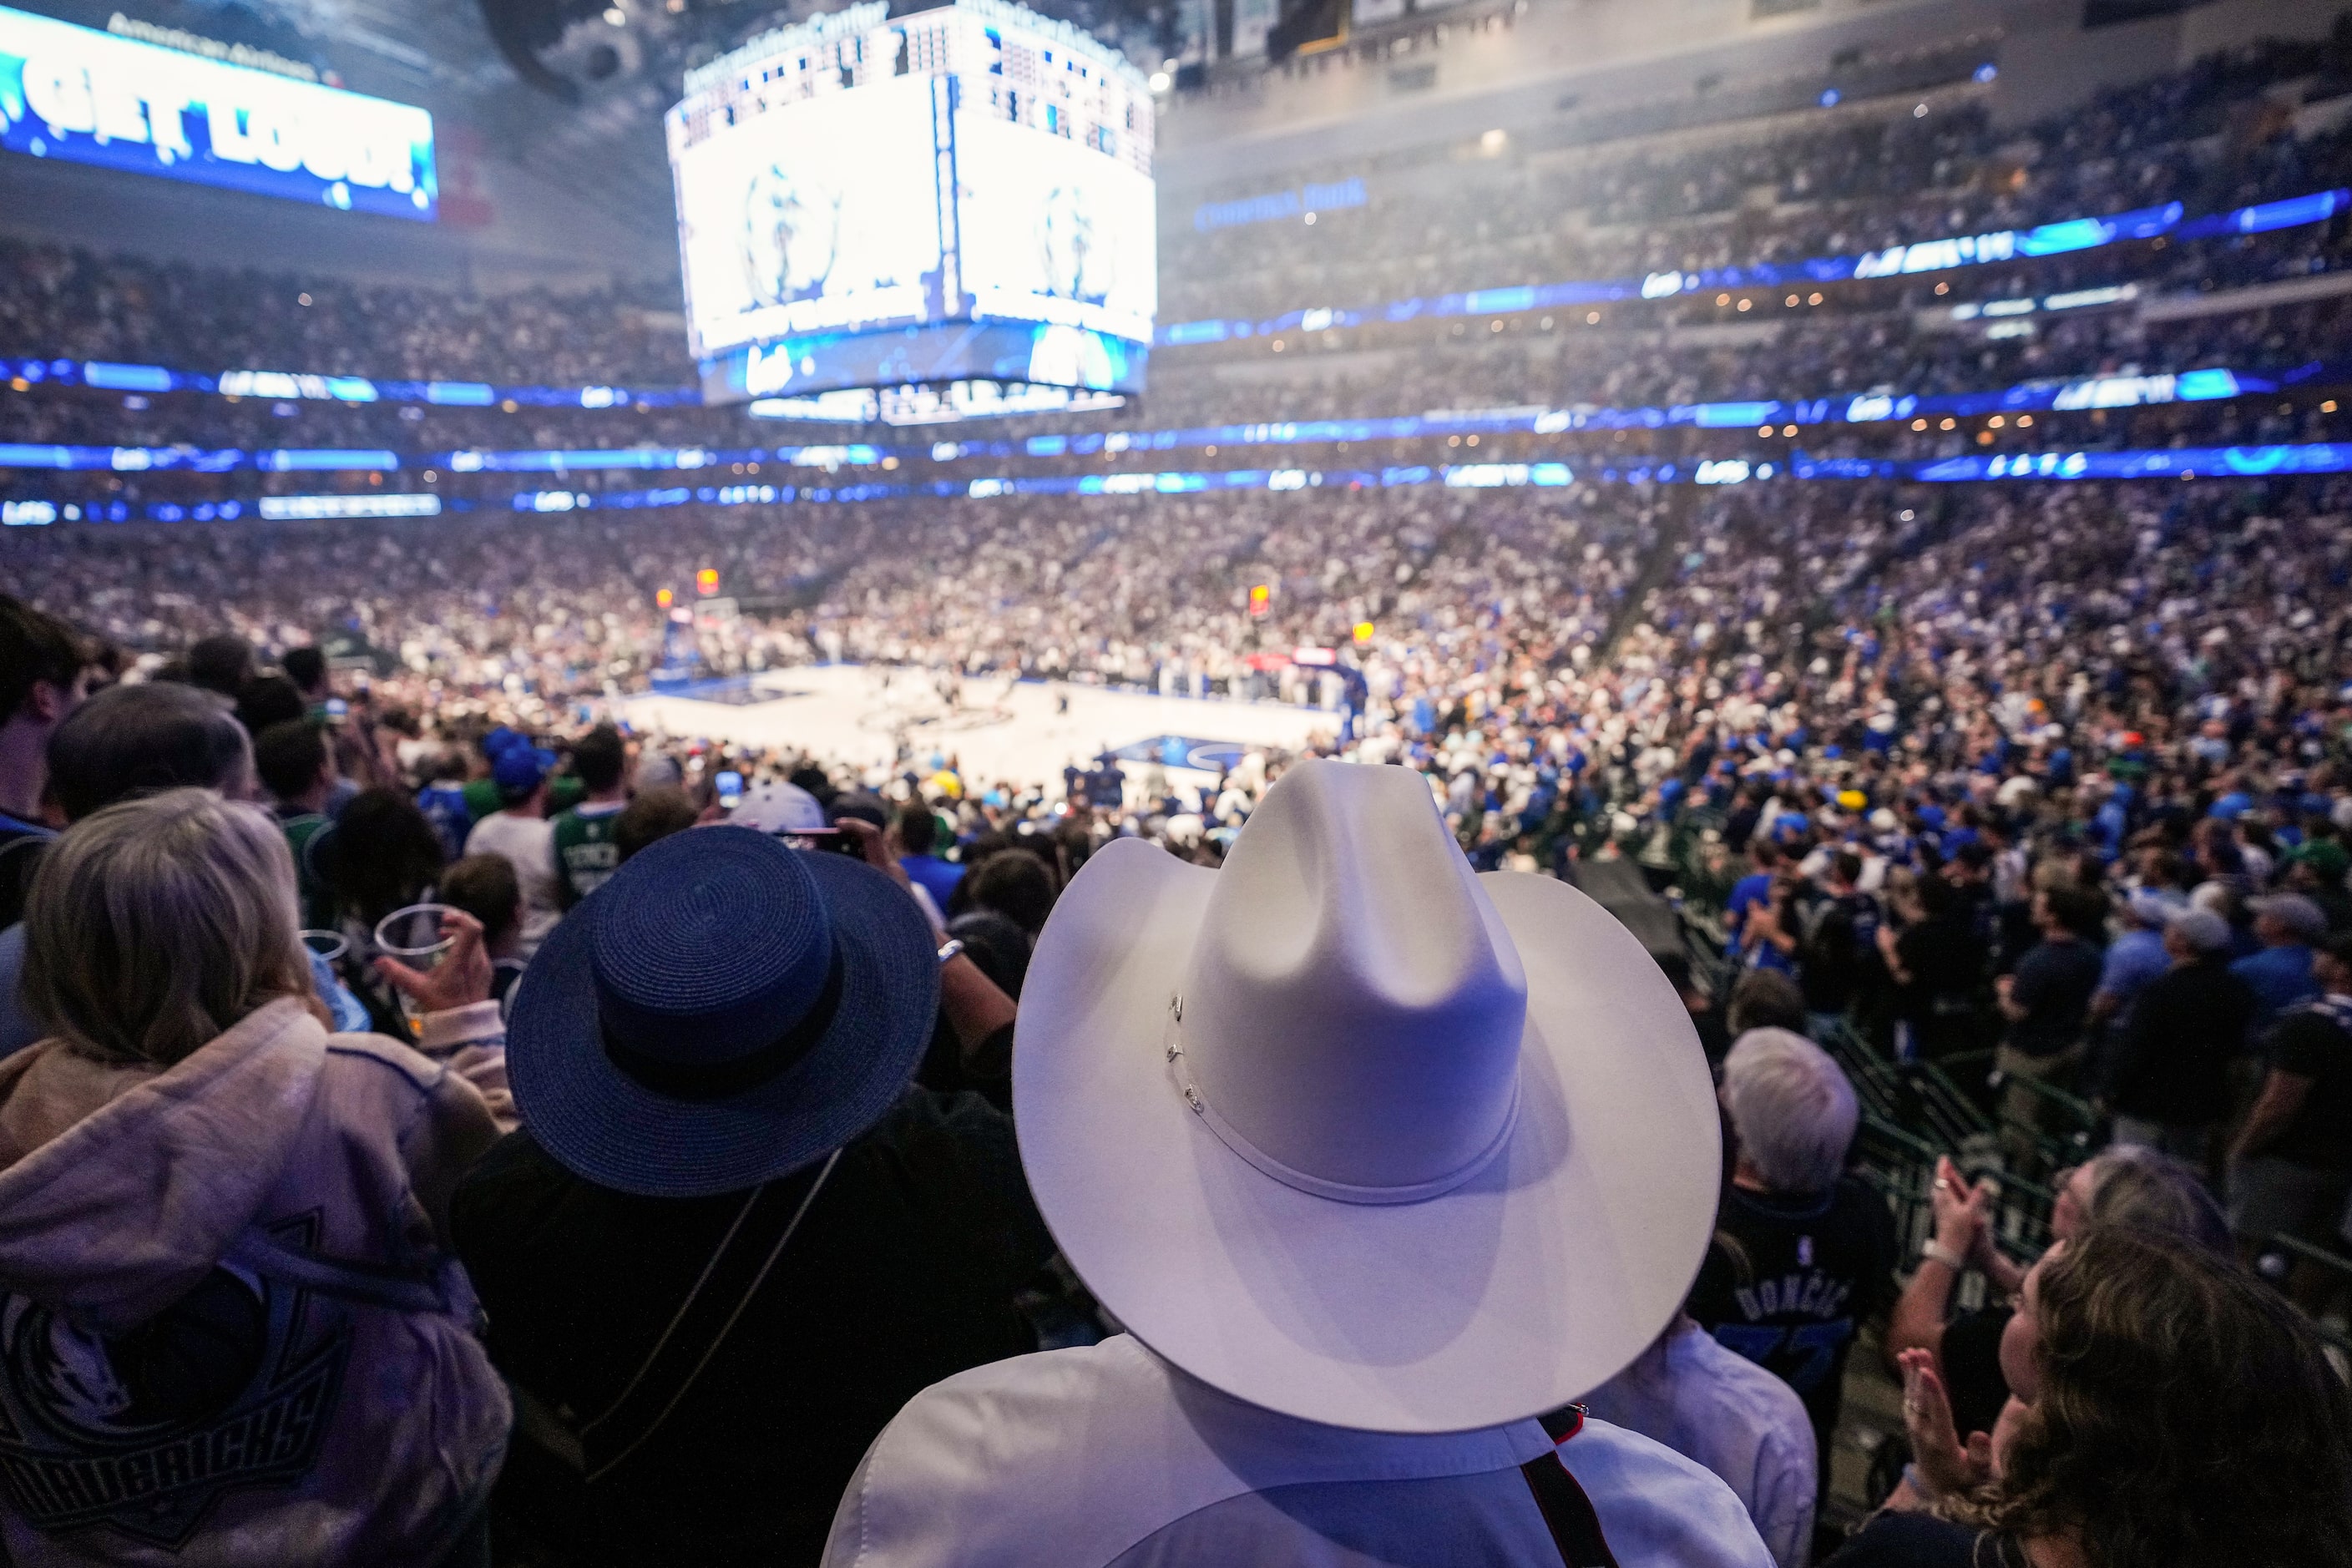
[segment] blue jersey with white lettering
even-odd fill
[[[1846,1355],[1859,1324],[1884,1310],[1893,1300],[1898,1241],[1887,1203],[1850,1175],[1822,1195],[1790,1199],[1734,1187],[1727,1191],[1712,1245],[1690,1299],[1689,1311],[1720,1343],[1780,1376],[1804,1401],[1819,1435],[1834,1427]]]

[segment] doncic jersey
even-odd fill
[[[1835,1420],[1846,1355],[1858,1323],[1880,1311],[1891,1299],[1898,1243],[1888,1205],[1857,1179],[1846,1176],[1823,1195],[1791,1201],[1732,1187],[1725,1193],[1716,1236],[1689,1300],[1689,1311],[1721,1344],[1781,1377],[1804,1401],[1818,1432],[1826,1432]]]
[[[621,810],[621,802],[583,804],[556,815],[552,826],[559,901],[567,910],[579,902],[613,875],[618,865],[618,849],[612,834]]]

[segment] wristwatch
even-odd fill
[[[937,962],[942,966],[965,951],[965,942],[960,939],[950,939],[937,950]]]
[[[1940,1263],[1956,1273],[1964,1272],[1967,1267],[1966,1257],[1931,1239],[1921,1246],[1921,1259]]]

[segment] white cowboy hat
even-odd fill
[[[1678,995],[1635,938],[1594,901],[1559,881],[1524,873],[1474,873],[1442,823],[1421,775],[1402,768],[1315,760],[1291,768],[1270,790],[1218,871],[1191,866],[1138,840],[1111,842],[1073,879],[1042,933],[1025,983],[1013,1066],[1016,1125],[1026,1175],[1049,1227],[1079,1277],[1139,1339],[1188,1373],[1246,1402],[1318,1423],[1385,1432],[1444,1432],[1498,1425],[1562,1405],[1606,1381],[1648,1345],[1685,1300],[1713,1229],[1721,1158],[1709,1070]]]

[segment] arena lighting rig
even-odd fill
[[[1141,390],[1157,305],[1151,98],[1146,79],[1114,50],[1070,26],[1000,0],[971,0],[893,18],[885,0],[769,32],[687,77],[687,95],[667,116],[692,349],[708,404],[922,388],[952,413],[1066,407],[1074,396],[1102,402]]]

